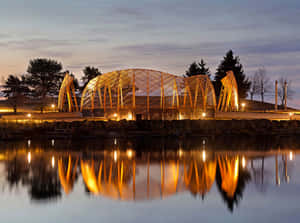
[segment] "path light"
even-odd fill
[[[115,150],[113,154],[114,161],[116,162],[118,157],[117,151]]]
[[[242,158],[242,167],[245,168],[246,166],[246,161],[244,155]]]
[[[55,164],[55,158],[56,157],[52,156],[51,163],[52,168],[54,168]]]
[[[52,108],[54,112],[55,110],[55,104],[51,104],[51,108]]]
[[[293,154],[293,152],[291,150],[289,153],[289,160],[292,161],[294,157]]]
[[[128,120],[132,120],[133,116],[132,117],[132,113],[128,113]]]
[[[179,157],[182,157],[183,153],[182,149],[179,149],[178,152]]]
[[[245,111],[246,103],[243,102],[241,105],[243,111]]]
[[[206,153],[204,149],[202,152],[202,159],[205,163],[206,159]]]
[[[133,156],[133,151],[130,149],[128,150],[127,150],[126,154],[127,152],[127,157],[130,158],[134,157]]]
[[[30,165],[31,161],[31,152],[28,152],[27,159],[27,160]]]

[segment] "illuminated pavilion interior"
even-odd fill
[[[227,74],[222,80],[222,87],[218,104],[216,97],[214,88],[212,83],[207,75],[197,75],[189,77],[182,77],[158,71],[145,69],[127,69],[125,70],[115,71],[103,74],[96,77],[89,82],[83,91],[81,97],[80,111],[85,115],[91,115],[108,119],[127,119],[132,120],[138,117],[141,119],[164,119],[168,120],[181,119],[198,119],[211,112],[222,111],[234,111],[238,110],[238,93],[237,84],[232,71],[227,72]],[[67,74],[62,84],[59,96],[59,102],[58,107],[60,111],[66,111],[73,112],[78,110],[76,97],[74,93],[73,80],[71,76]],[[68,105],[68,109],[64,108]]]

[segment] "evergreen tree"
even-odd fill
[[[39,98],[41,102],[39,107],[42,113],[47,103],[47,96],[52,95],[57,95],[59,91],[62,81],[64,77],[63,73],[61,71],[63,66],[59,62],[49,59],[39,58],[29,61],[29,65],[27,70],[28,74],[26,78],[26,81],[29,87],[32,91],[32,96]]]
[[[186,72],[186,76],[188,77],[201,74],[202,75],[208,75],[210,78],[210,73],[209,68],[206,67],[206,64],[202,58],[200,62],[201,63],[194,62],[191,64],[189,68]]]
[[[200,73],[198,74],[208,75],[210,77],[211,74],[208,67],[206,67],[206,64],[202,58],[199,64],[198,64],[200,69]]]
[[[239,95],[239,98],[246,98],[247,96],[247,92],[249,91],[251,82],[249,81],[244,72],[243,67],[238,56],[234,56],[233,51],[229,50],[224,58],[221,62],[217,69],[217,71],[214,79],[214,83],[216,94],[217,95],[219,96],[222,84],[221,79],[226,76],[226,72],[231,70],[233,72],[237,82]]]
[[[99,75],[103,74],[98,70],[98,68],[88,66],[86,67],[85,67],[83,71],[84,75],[81,79],[83,83],[83,89],[84,89],[88,82]]]
[[[29,91],[29,90],[25,83],[25,77],[23,76],[22,75],[20,79],[18,76],[10,75],[9,76],[5,82],[3,91],[5,98],[6,96],[9,103],[13,108],[15,113],[17,112],[17,107],[21,105],[24,101],[25,98]]]

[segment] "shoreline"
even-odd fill
[[[127,138],[143,136],[160,137],[176,137],[180,138],[193,137],[205,137],[232,136],[273,136],[277,137],[292,136],[300,136],[300,121],[295,120],[283,121],[278,121],[262,119],[254,120],[173,120],[171,121],[153,120],[125,121],[127,120],[115,121],[84,121],[62,122],[22,123],[15,123],[11,122],[5,123],[0,123],[0,140],[31,139],[66,139],[79,140],[83,139],[120,138]]]

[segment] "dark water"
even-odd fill
[[[237,141],[229,139],[221,141],[206,138],[182,142],[175,140],[117,140],[73,142],[52,140],[41,142],[30,141],[2,143],[0,153],[0,204],[1,222],[173,222],[300,222],[300,156],[296,139],[286,141],[241,139]]]

